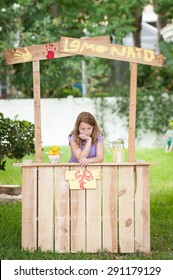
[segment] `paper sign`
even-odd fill
[[[65,179],[70,181],[70,189],[95,189],[96,187],[96,179],[100,179],[100,170],[76,170],[74,171],[66,171],[65,175]]]

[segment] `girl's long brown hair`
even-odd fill
[[[96,120],[92,114],[88,112],[81,112],[78,116],[76,120],[74,128],[72,132],[71,132],[69,136],[74,135],[74,140],[79,147],[81,146],[82,142],[82,141],[79,137],[79,126],[81,122],[83,122],[92,126],[93,127],[93,131],[91,136],[92,140],[92,144],[96,144],[99,133],[103,134],[102,133],[100,130]]]

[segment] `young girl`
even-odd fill
[[[79,162],[81,166],[85,166],[90,163],[95,163],[102,162],[104,158],[104,149],[103,136],[94,117],[91,113],[87,112],[83,112],[78,115],[78,116],[76,120],[74,130],[70,133],[69,138],[69,143],[71,150],[72,155],[69,161],[69,162],[73,162],[75,163]]]

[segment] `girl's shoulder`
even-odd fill
[[[99,133],[98,135],[97,142],[100,142],[104,140],[104,138],[102,133]]]
[[[73,142],[74,140],[74,135],[72,134],[70,134],[68,138],[70,142]]]

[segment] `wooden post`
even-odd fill
[[[40,98],[40,65],[39,61],[33,61],[33,84],[34,102],[34,112],[35,130],[35,148],[36,158],[36,162],[41,162],[42,160],[42,149],[41,130],[41,117]]]
[[[129,118],[129,128],[128,147],[128,162],[134,162],[135,160],[135,136],[136,118],[136,104],[137,86],[137,63],[133,62],[132,62],[130,66],[130,99]]]

